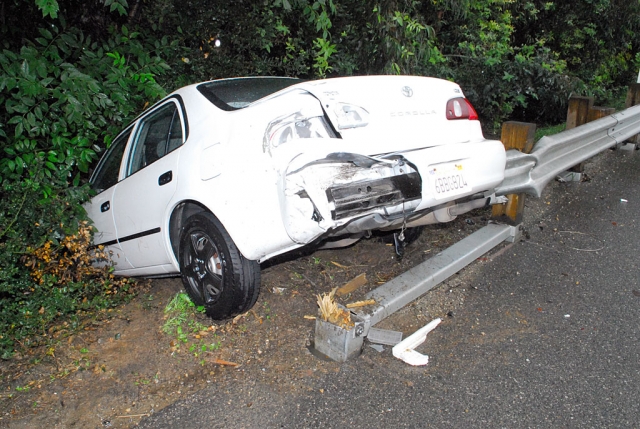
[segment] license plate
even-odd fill
[[[453,164],[445,164],[429,167],[429,175],[432,192],[436,200],[438,200],[465,193],[472,188],[466,179],[464,167],[460,162]]]

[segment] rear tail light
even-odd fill
[[[474,108],[471,104],[467,99],[462,97],[450,99],[447,103],[446,110],[446,115],[447,119],[452,120],[463,119],[474,120],[478,120],[478,116]]]

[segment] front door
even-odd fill
[[[97,193],[84,207],[95,228],[93,239],[95,245],[105,246],[106,250],[114,264],[114,268],[117,272],[133,268],[132,264],[127,260],[125,254],[117,240],[118,236],[114,220],[114,195],[120,175],[121,165],[125,149],[133,128],[130,128],[118,136],[100,162],[90,180],[92,187]]]

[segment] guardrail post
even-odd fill
[[[590,97],[572,96],[569,100],[565,130],[571,129],[589,122],[589,115],[593,108],[594,98]],[[569,171],[576,174],[571,174],[564,178],[567,180],[580,181],[582,172],[584,171],[584,164],[580,163],[572,167]]]
[[[626,99],[625,106],[627,108],[640,104],[640,83],[630,84],[628,91]],[[628,140],[631,143],[636,145],[640,143],[640,135],[637,135]]]
[[[593,97],[588,97],[572,96],[569,100],[565,130],[568,130],[584,124],[588,122],[589,110],[593,107],[594,99]]]
[[[524,153],[530,153],[533,147],[535,139],[536,124],[513,121],[503,123],[501,135],[501,140],[506,150],[512,149],[516,149]],[[497,204],[492,206],[492,218],[511,225],[517,225],[522,223],[523,217],[525,198],[525,193],[507,195],[508,201],[506,204]]]
[[[593,106],[595,107],[590,108],[588,114],[588,118],[587,123],[607,116],[611,115],[615,113],[615,108],[603,107]]]
[[[626,107],[627,108],[640,104],[640,83],[630,84],[628,91],[625,105]]]

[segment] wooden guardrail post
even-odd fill
[[[631,84],[629,87],[625,104],[626,108],[627,108],[640,104],[640,83],[634,83],[636,84]]]
[[[588,114],[587,123],[604,117],[609,116],[615,113],[615,108],[603,107],[594,106],[589,110]]]
[[[593,107],[594,99],[593,97],[572,96],[569,100],[566,123],[565,130],[568,130],[584,124],[589,121],[589,114]],[[581,181],[581,174],[584,170],[584,164],[580,163],[572,167],[569,171],[575,173],[579,173],[575,175],[570,176],[572,177],[576,176],[574,180]]]
[[[588,122],[589,110],[593,107],[594,99],[593,97],[588,97],[572,96],[569,100],[565,129],[568,130],[584,124]]]
[[[501,134],[501,140],[506,150],[511,149],[516,149],[524,153],[528,153],[532,150],[535,139],[536,124],[513,121],[503,123]],[[496,204],[492,206],[492,218],[511,225],[522,224],[525,200],[525,193],[507,195],[508,202],[505,204]]]
[[[615,113],[615,109],[606,107],[593,106],[594,101],[593,97],[588,97],[572,96],[569,100],[569,104],[567,114],[566,125],[565,129],[568,130],[587,123],[610,115]],[[580,181],[584,168],[584,163],[580,163],[568,170],[573,174],[566,175],[564,179],[568,181]],[[640,91],[637,95],[640,96]]]

